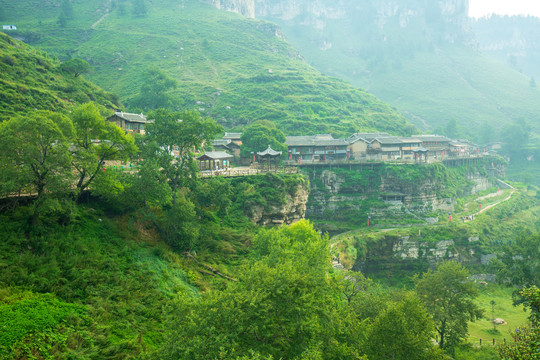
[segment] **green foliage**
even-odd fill
[[[499,358],[503,360],[534,360],[540,358],[540,328],[536,327],[537,328],[528,328],[516,329],[517,333],[516,335],[518,339],[517,343],[513,344],[503,345],[498,348]]]
[[[103,170],[104,162],[111,160],[124,160],[129,156],[134,154],[137,150],[133,137],[125,132],[115,124],[107,121],[99,110],[104,110],[93,103],[89,103],[80,106],[74,110],[71,116],[75,129],[75,133],[74,142],[72,146],[72,165],[76,174],[76,180],[75,197],[80,198],[84,191],[92,184],[105,184],[109,187],[117,187],[121,192],[121,184],[115,181],[114,174]]]
[[[164,241],[174,249],[180,252],[183,251],[191,251],[196,245],[196,241],[199,236],[199,224],[196,217],[196,213],[194,208],[194,204],[181,195],[177,197],[176,202],[169,208],[164,210],[162,218],[158,220],[163,233]]]
[[[129,102],[130,106],[147,110],[153,110],[161,108],[167,108],[172,107],[177,100],[172,98],[169,92],[177,87],[177,82],[168,76],[161,70],[157,68],[150,68],[142,72],[141,78],[142,86],[141,84],[139,95]]]
[[[75,77],[77,77],[82,74],[89,72],[91,68],[88,62],[82,59],[80,59],[76,58],[63,63],[60,66],[60,70],[64,72],[72,75]]]
[[[0,350],[2,359],[26,358],[61,359],[94,359],[140,357],[143,352],[152,350],[162,342],[163,320],[162,307],[166,305],[174,295],[194,292],[181,265],[168,250],[149,245],[144,242],[153,240],[144,237],[141,224],[132,220],[137,231],[122,230],[122,219],[116,224],[105,216],[97,203],[94,208],[73,207],[73,221],[62,225],[58,221],[50,222],[46,228],[25,234],[25,219],[21,217],[22,207],[12,214],[0,213],[0,238],[0,301],[1,345],[11,347],[7,355]],[[3,327],[6,321],[11,325],[7,329]]]
[[[519,287],[523,287],[540,284],[540,270],[539,266],[540,250],[538,243],[540,239],[540,233],[532,233],[524,232],[516,237],[514,241],[510,241],[503,246],[496,259],[492,260],[491,265],[497,274],[497,278],[499,282],[511,284]]]
[[[536,286],[532,286],[529,288],[525,288],[520,291],[519,294],[524,300],[524,305],[531,310],[530,320],[533,326],[537,326],[540,322],[540,289]]]
[[[171,101],[166,105],[174,110],[198,110],[215,119],[228,128],[243,126],[253,121],[266,119],[275,123],[287,134],[331,133],[337,136],[348,135],[354,131],[379,129],[397,134],[413,133],[415,129],[397,111],[369,94],[337,79],[323,75],[308,65],[291,46],[278,36],[279,30],[276,26],[265,22],[242,18],[235,14],[217,10],[209,4],[197,1],[185,1],[180,4],[172,0],[144,2],[148,11],[145,16],[123,16],[120,12],[123,4],[124,10],[131,10],[132,2],[124,1],[95,27],[90,27],[103,16],[107,3],[103,0],[73,4],[77,18],[69,22],[69,31],[58,31],[56,24],[51,24],[49,19],[57,18],[59,13],[41,4],[43,24],[39,26],[35,18],[27,15],[28,0],[12,6],[20,24],[34,33],[45,35],[33,44],[65,60],[74,57],[87,59],[95,70],[89,77],[98,84],[119,94],[123,101],[135,107],[142,87],[147,82],[141,74],[141,69],[159,64],[159,68],[179,85],[165,93]],[[150,109],[154,104],[146,104]]]
[[[69,191],[70,181],[72,177],[70,173],[70,155],[68,149],[69,141],[73,133],[73,126],[68,118],[60,114],[56,114],[48,111],[35,111],[19,116],[0,124],[0,167],[6,171],[0,178],[0,194],[9,195],[22,192],[35,193],[34,212],[32,216],[32,223],[36,224],[41,210],[47,197],[61,197]]]
[[[438,334],[439,345],[441,349],[453,353],[455,347],[463,340],[467,333],[468,329],[468,322],[476,319],[482,316],[482,312],[473,301],[477,294],[477,290],[472,282],[468,280],[469,272],[459,264],[455,262],[445,262],[438,266],[436,271],[429,271],[420,277],[415,277],[415,281],[416,291],[435,323],[435,328]]]
[[[377,316],[369,328],[365,341],[366,353],[369,359],[443,359],[442,354],[437,353],[433,348],[431,341],[434,330],[434,326],[432,321],[425,308],[416,296],[412,294],[407,294],[400,302],[390,305]]]
[[[115,109],[120,106],[117,97],[104,91],[80,77],[76,78],[63,72],[58,61],[50,57],[45,53],[29,46],[0,32],[0,71],[3,75],[0,79],[0,121],[6,120],[18,113],[32,109],[46,110],[66,113],[76,104],[88,102],[93,100],[102,105]]]
[[[49,294],[36,294],[29,292],[14,292],[0,289],[0,326],[0,359],[11,359],[10,354],[21,357],[25,356],[31,356],[32,352],[25,353],[24,349],[32,350],[47,358],[52,358],[52,345],[60,348],[59,344],[42,343],[39,347],[26,344],[28,339],[37,336],[34,334],[44,334],[50,332],[53,337],[52,333],[60,330],[59,328],[70,317],[79,317],[85,312],[84,307],[79,305],[64,302]],[[62,338],[58,335],[57,341]]]
[[[133,14],[136,16],[140,16],[138,17],[144,16],[148,13],[147,12],[146,6],[144,0],[132,0],[133,4]]]
[[[61,15],[65,16],[66,19],[73,19],[74,17],[74,13],[72,5],[70,0],[62,0],[61,7]]]
[[[286,138],[284,133],[279,129],[278,129],[274,123],[268,121],[260,120],[252,123],[243,130],[241,139],[242,143],[242,155],[246,157],[250,156],[251,152],[255,153],[264,151],[270,145],[273,150],[280,151],[285,155],[287,151],[287,147],[285,143]]]
[[[155,121],[147,126],[145,140],[144,159],[156,159],[164,176],[168,181],[172,191],[172,198],[173,206],[176,202],[176,194],[179,189],[187,185],[196,178],[197,165],[194,159],[194,152],[200,151],[204,143],[209,143],[222,129],[211,118],[202,118],[198,112],[172,112],[162,108],[150,113],[149,117]]]
[[[181,301],[173,312],[168,342],[155,358],[164,359],[188,358],[193,359],[236,358],[252,351],[256,354],[277,358],[334,359],[361,359],[356,349],[359,339],[359,323],[343,305],[327,272],[329,268],[327,242],[306,222],[300,222],[288,227],[263,233],[255,239],[258,260],[242,268],[238,282],[229,283],[225,290],[208,292],[200,298]]]

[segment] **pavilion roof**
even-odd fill
[[[270,145],[267,146],[269,147],[265,150],[261,152],[257,152],[257,155],[263,157],[274,157],[281,156],[282,154],[282,152],[273,150]]]
[[[196,158],[200,161],[211,160],[223,160],[233,158],[234,156],[227,153],[223,151],[218,151],[216,152],[206,152],[202,155]]]

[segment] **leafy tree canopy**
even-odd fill
[[[145,16],[147,13],[147,9],[144,0],[133,0],[133,14],[140,17]]]
[[[60,69],[64,72],[71,74],[75,77],[77,77],[83,74],[88,72],[92,69],[91,68],[88,62],[84,60],[79,58],[75,58],[75,59],[70,60],[61,64]]]
[[[73,19],[74,15],[74,13],[72,5],[70,0],[62,0],[61,7],[61,15],[64,15],[66,19]]]
[[[108,186],[116,187],[120,191],[122,190],[121,185],[118,181],[114,180],[115,175],[110,172],[103,171],[105,161],[112,160],[124,160],[136,153],[137,149],[133,137],[125,132],[115,124],[106,120],[102,113],[107,111],[94,103],[87,103],[76,108],[71,115],[75,130],[74,142],[72,146],[72,165],[75,170],[77,179],[76,183],[75,194],[76,198],[80,198],[81,194],[96,180],[101,180],[102,184],[108,184]]]
[[[504,246],[501,252],[497,255],[497,259],[491,261],[491,265],[497,273],[497,278],[499,282],[510,284],[520,287],[525,287],[540,284],[540,250],[539,245],[540,237],[540,233],[530,234],[532,233],[521,233],[514,241],[510,242]]]
[[[242,155],[246,157],[250,156],[251,152],[260,152],[266,150],[269,144],[274,150],[278,151],[287,152],[287,147],[285,143],[286,138],[283,132],[272,122],[265,120],[260,120],[254,122],[246,127],[243,132],[241,137],[242,145]]]
[[[416,291],[435,323],[435,327],[439,337],[439,345],[441,349],[446,350],[452,353],[456,345],[464,339],[468,330],[468,322],[476,319],[482,316],[482,312],[478,307],[474,301],[477,294],[477,290],[472,282],[468,280],[469,272],[457,262],[445,262],[437,267],[436,271],[429,271],[420,277],[416,276],[415,281]]]
[[[188,181],[196,178],[195,174],[197,167],[194,158],[195,152],[200,151],[206,143],[210,142],[223,128],[210,118],[202,118],[198,112],[174,112],[163,109],[158,109],[147,116],[155,122],[147,126],[146,133],[144,158],[155,158],[169,182],[172,191],[173,205],[176,201],[176,193],[178,189],[186,185]]]
[[[177,82],[160,69],[156,68],[150,68],[142,73],[142,83],[139,95],[132,100],[130,105],[133,107],[138,107],[147,110],[152,110],[162,108],[168,108],[172,107],[173,103],[171,96],[169,92],[177,87]]]
[[[379,314],[369,328],[365,341],[366,351],[369,359],[401,359],[405,360],[410,359],[430,359],[443,358],[442,354],[437,353],[433,348],[431,341],[434,330],[433,322],[422,303],[414,293],[404,294],[404,296],[400,302],[393,303]]]
[[[34,111],[13,118],[0,124],[0,169],[3,170],[0,176],[0,193],[6,195],[18,192],[38,194],[34,203],[33,224],[37,221],[44,198],[67,193],[72,178],[70,170],[70,155],[68,149],[69,141],[74,133],[71,121],[63,115],[47,111]]]
[[[352,312],[348,311],[331,276],[321,268],[328,268],[328,250],[320,236],[307,221],[302,221],[288,227],[267,231],[256,239],[258,260],[242,268],[237,282],[231,282],[224,291],[212,291],[205,294],[199,299],[182,300],[175,314],[168,343],[159,354],[159,359],[233,359],[251,353],[254,358],[271,356],[276,359],[361,359],[359,352],[361,325]],[[285,244],[294,245],[294,250],[289,249]],[[270,244],[275,242],[280,244],[274,247]]]

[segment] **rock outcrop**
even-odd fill
[[[263,226],[270,225],[277,225],[290,224],[296,222],[305,218],[306,206],[309,195],[309,189],[307,184],[298,184],[295,190],[285,195],[285,199],[282,204],[268,204],[267,206],[257,205],[252,206],[248,211],[252,220],[259,225]]]
[[[254,0],[212,0],[212,3],[216,8],[237,13],[249,18],[255,18],[255,4]]]

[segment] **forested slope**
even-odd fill
[[[195,0],[143,2],[143,8],[134,5],[142,2],[116,1],[72,2],[72,18],[61,22],[59,17],[66,12],[59,0],[47,2],[27,0],[14,3],[2,3],[10,20],[18,23],[18,30],[14,34],[35,46],[56,55],[63,60],[77,57],[87,60],[95,70],[87,76],[106,90],[116,92],[129,107],[145,109],[161,105],[179,109],[196,109],[214,118],[226,127],[240,126],[259,119],[275,121],[289,134],[332,132],[338,136],[364,129],[376,129],[398,134],[410,133],[414,130],[397,111],[364,91],[357,89],[343,81],[325,76],[305,63],[299,53],[286,42],[277,26],[258,20],[251,20],[235,14],[220,11],[207,4]],[[29,13],[30,8],[39,9],[40,16],[34,16]]]
[[[65,111],[74,105],[90,101],[95,101],[110,108],[116,109],[120,106],[118,97],[106,92],[79,76],[75,77],[73,73],[62,71],[60,61],[51,57],[44,52],[33,48],[0,32],[0,35],[0,88],[0,121],[14,114],[34,109],[60,111]]]

